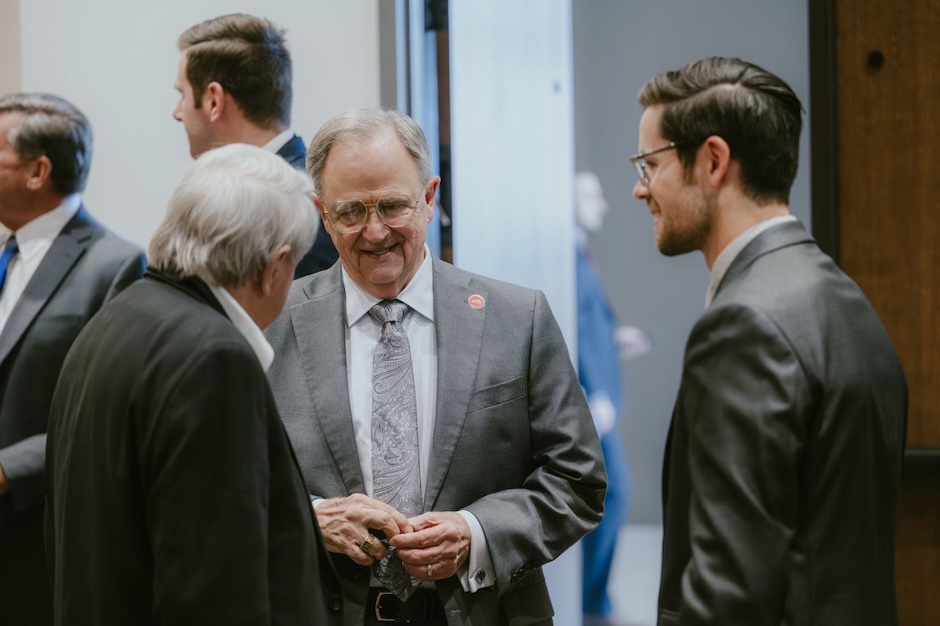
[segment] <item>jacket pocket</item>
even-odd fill
[[[484,409],[511,401],[526,396],[526,386],[521,376],[517,378],[495,385],[474,392],[470,399],[468,409],[468,413]]]

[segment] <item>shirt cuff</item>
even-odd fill
[[[473,593],[481,589],[493,586],[496,582],[495,572],[489,552],[484,532],[477,518],[471,513],[464,510],[457,511],[465,520],[470,528],[471,539],[470,544],[470,552],[468,558],[458,570],[457,575],[464,591],[468,593]]]

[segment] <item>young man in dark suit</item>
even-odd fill
[[[150,242],[148,273],[102,310],[78,337],[64,364],[51,409],[47,452],[48,500],[46,544],[54,579],[55,623],[62,626],[253,624],[299,626],[340,624],[343,609],[339,585],[308,503],[302,477],[264,374],[274,355],[262,332],[283,308],[295,267],[316,227],[308,178],[265,150],[248,145],[230,145],[203,154],[186,174],[170,200],[167,215]]]
[[[858,286],[823,252],[788,209],[790,188],[797,171],[802,106],[791,88],[779,77],[739,58],[708,58],[654,77],[640,90],[639,154],[631,158],[639,178],[633,193],[653,214],[657,249],[668,256],[700,250],[711,272],[705,311],[688,338],[681,384],[667,442],[664,473],[664,540],[659,615],[659,625],[781,626],[803,624],[890,626],[897,623],[894,566],[895,525],[907,411],[907,387],[902,367],[888,334]]]
[[[206,150],[231,143],[245,143],[262,147],[281,156],[296,168],[304,170],[306,149],[302,139],[290,129],[292,94],[292,65],[282,29],[266,19],[244,14],[231,14],[212,18],[191,27],[180,35],[178,43],[180,51],[179,70],[174,84],[181,96],[173,112],[174,118],[182,123],[189,141],[191,155],[195,158]],[[334,244],[323,228],[319,228],[314,243],[297,265],[295,277],[305,276],[332,266],[338,258]]]
[[[43,545],[44,461],[47,418],[55,384],[65,355],[81,328],[108,300],[141,276],[144,266],[143,251],[106,230],[91,217],[79,198],[88,176],[92,150],[91,126],[83,114],[67,101],[53,95],[17,93],[0,98],[0,231],[0,624],[48,625],[52,619],[52,603]]]

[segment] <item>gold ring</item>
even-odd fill
[[[373,540],[371,535],[364,540],[360,546],[360,548],[364,553],[369,554],[373,546]]]
[[[427,577],[430,578],[432,577],[432,564],[427,564]]]

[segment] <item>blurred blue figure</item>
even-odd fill
[[[608,475],[608,486],[604,518],[594,531],[583,538],[582,609],[586,626],[599,626],[617,624],[607,590],[619,532],[627,517],[630,490],[628,468],[616,424],[623,409],[620,359],[648,351],[648,340],[643,333],[632,327],[617,328],[615,316],[586,245],[588,235],[600,229],[608,207],[597,176],[589,172],[580,172],[575,177],[577,235],[576,261],[578,330],[578,371],[601,442]]]

